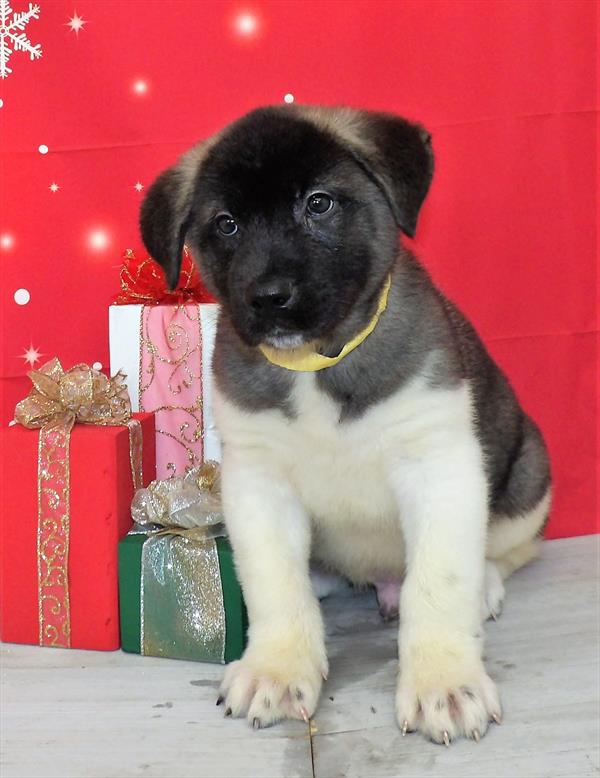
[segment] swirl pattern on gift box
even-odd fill
[[[65,372],[56,357],[37,370],[28,374],[33,384],[30,394],[15,407],[15,420],[29,429],[39,429],[38,460],[38,527],[37,532],[39,643],[43,646],[70,647],[70,616],[68,571],[70,512],[70,478],[69,447],[70,433],[75,423],[102,425],[125,425],[129,428],[130,456],[134,489],[142,486],[141,429],[139,422],[131,418],[131,407],[123,375],[119,373],[112,379],[82,363]]]
[[[141,412],[154,412],[156,416],[157,448],[157,473],[159,478],[166,478],[184,472],[201,464],[203,457],[202,343],[202,335],[199,305],[183,305],[179,306],[142,306],[140,316],[139,407]],[[175,441],[178,446],[161,446],[161,437]]]
[[[49,424],[40,430],[38,450],[38,531],[37,535],[39,638],[39,645],[70,646],[70,615],[68,577],[69,533],[69,430],[60,424],[56,425]]]

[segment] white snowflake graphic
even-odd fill
[[[21,51],[29,53],[30,61],[42,57],[41,44],[32,45],[24,31],[31,19],[39,19],[40,7],[29,2],[29,10],[18,13],[13,11],[8,0],[0,0],[0,78],[7,78],[12,71],[8,64],[9,59],[14,51]]]

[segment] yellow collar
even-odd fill
[[[375,328],[382,313],[386,310],[389,290],[391,285],[391,276],[388,276],[383,287],[376,312],[366,327],[357,334],[353,339],[346,343],[338,355],[334,357],[328,357],[315,352],[311,344],[295,349],[280,349],[262,344],[258,347],[269,362],[289,370],[305,372],[314,372],[337,364],[349,353],[362,343]]]

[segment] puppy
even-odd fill
[[[141,230],[147,249],[163,266],[171,287],[177,283],[184,240],[195,256],[205,281],[222,305],[214,353],[215,413],[223,443],[223,506],[249,613],[249,643],[243,658],[227,667],[221,692],[227,715],[244,716],[257,728],[287,717],[310,718],[328,671],[322,616],[309,579],[310,558],[358,583],[377,585],[382,611],[401,614],[396,714],[402,732],[418,730],[439,744],[464,736],[478,740],[502,714],[498,693],[482,662],[482,620],[499,612],[504,594],[502,579],[537,555],[537,540],[549,512],[551,479],[546,448],[536,424],[523,412],[509,384],[464,316],[433,284],[422,266],[399,241],[399,232],[414,236],[418,213],[430,185],[434,164],[429,132],[394,115],[356,110],[292,105],[257,109],[191,150],[151,186],[141,211]]]

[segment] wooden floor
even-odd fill
[[[289,722],[256,733],[242,720],[226,720],[214,703],[222,667],[112,653],[81,652],[10,645],[2,646],[2,778],[74,777],[123,778],[131,776],[182,778],[283,777],[366,778],[406,776],[547,778],[599,776],[598,536],[547,542],[541,559],[509,579],[507,601],[500,622],[487,624],[487,665],[501,690],[505,715],[503,726],[492,726],[482,742],[459,741],[448,749],[427,742],[416,733],[402,738],[394,722],[393,703],[396,669],[396,625],[384,625],[379,619],[372,594],[334,597],[323,603],[328,627],[331,671],[310,731],[302,722]]]

